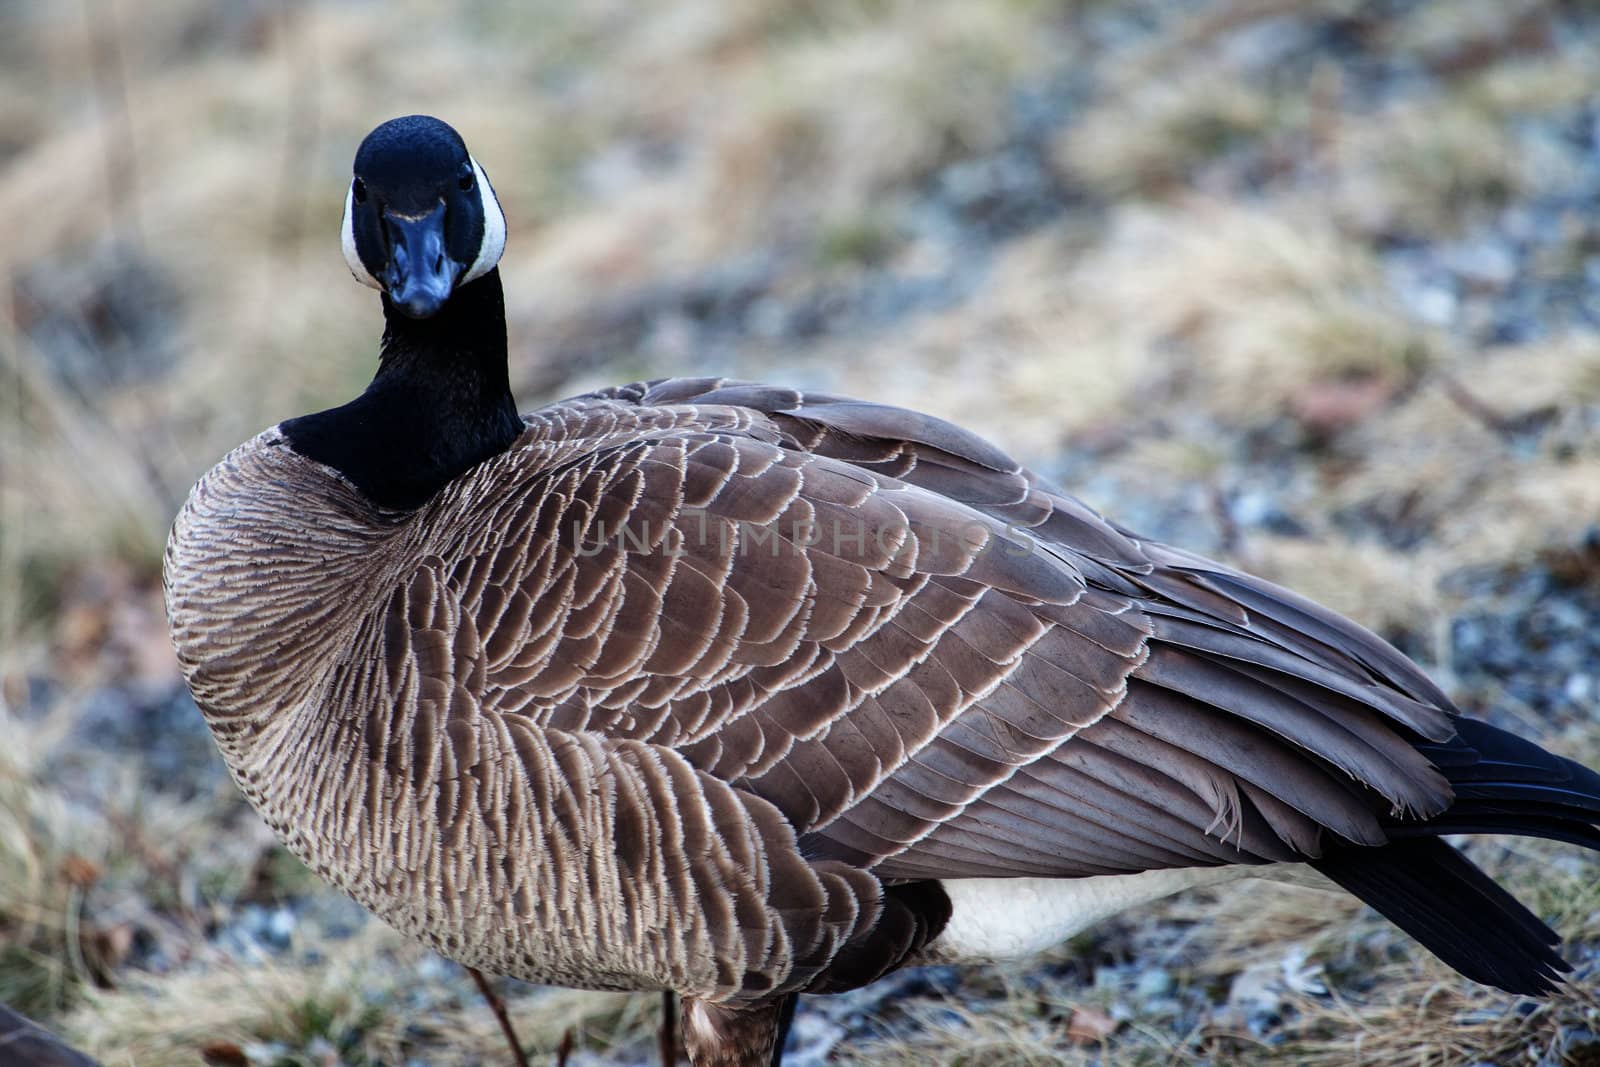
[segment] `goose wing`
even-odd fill
[[[469,658],[483,706],[560,730],[671,748],[701,772],[772,803],[795,829],[803,855],[871,869],[886,879],[1010,875],[1070,876],[1318,856],[1328,832],[1355,844],[1382,844],[1384,814],[1430,816],[1449,805],[1450,786],[1414,744],[1452,736],[1445,698],[1403,657],[1371,634],[1276,587],[1118,529],[975,436],[938,419],[899,409],[745,383],[678,379],[610,390],[536,412],[521,448],[485,466],[433,505],[461,512],[427,577],[431,596],[452,602],[452,656]]]

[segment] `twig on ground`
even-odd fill
[[[1524,428],[1522,419],[1504,415],[1486,403],[1451,375],[1439,371],[1438,377],[1446,396],[1464,412],[1502,439],[1511,440]]]
[[[529,1063],[507,1012],[502,998],[493,990],[484,974],[477,969],[469,966],[466,969],[487,1001],[511,1049],[514,1067],[529,1067]],[[564,1064],[566,1056],[559,1056],[557,1064]]]

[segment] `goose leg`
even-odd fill
[[[781,1000],[778,1027],[771,1059],[770,1067],[781,1067],[781,1061],[798,1004],[798,994],[789,994]]]
[[[658,1034],[658,1047],[661,1059],[662,1067],[674,1067],[677,1063],[677,1042],[676,1027],[678,1010],[675,993],[669,989],[662,992],[662,1011],[660,1027]]]
[[[504,1002],[492,989],[483,973],[469,965],[466,969],[487,1001],[511,1049],[513,1067],[529,1067],[528,1061],[505,1008]]]

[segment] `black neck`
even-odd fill
[[[386,294],[383,298],[386,323],[377,374],[362,395],[344,406],[286,421],[281,427],[293,449],[339,470],[376,503],[391,508],[416,508],[462,472],[509,447],[523,429],[509,386],[503,290],[497,268],[458,289],[435,316],[413,320],[394,308]]]

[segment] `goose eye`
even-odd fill
[[[352,187],[352,192],[353,198],[356,203],[364,203],[367,198],[367,190],[364,182],[358,177],[353,180]]]
[[[469,170],[458,178],[458,186],[464,192],[470,192],[474,187],[475,181],[473,173]]]

